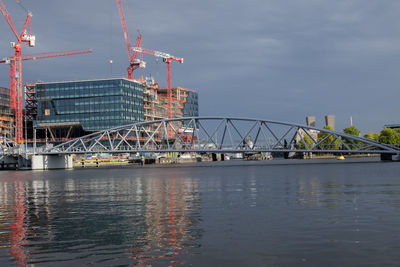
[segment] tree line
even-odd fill
[[[372,132],[368,133],[363,136],[364,138],[379,142],[393,145],[397,146],[400,145],[400,129],[384,128],[380,133],[376,133]],[[316,141],[320,143],[320,147],[331,150],[339,150],[342,146],[342,142],[336,138],[336,137],[325,132],[319,132]],[[308,148],[312,148],[315,143],[309,135],[310,134],[305,133],[303,137],[304,142],[298,142],[296,147],[299,149],[306,149],[305,144],[306,143]],[[352,135],[359,137],[361,132],[354,126],[343,128],[343,132],[347,134]],[[354,149],[358,148],[355,146],[361,142],[354,140],[347,140],[346,138],[342,138],[343,143],[345,143],[350,149]],[[332,127],[328,126],[324,126],[323,129],[334,131]]]

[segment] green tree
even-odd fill
[[[343,130],[344,132],[344,133],[352,135],[358,136],[360,135],[360,131],[354,126],[349,126],[351,127],[348,127]]]
[[[379,138],[379,142],[386,143],[386,144],[399,145],[400,143],[400,136],[398,132],[392,129],[388,128],[384,128],[381,132]]]
[[[304,134],[303,138],[305,143],[307,144],[308,148],[308,149],[312,147],[314,144],[314,143],[310,137],[306,134]],[[297,144],[297,146],[296,144],[297,149],[307,149],[305,145],[301,139],[300,139]]]
[[[349,126],[351,127],[348,127],[343,130],[345,134],[353,135],[358,137],[360,135],[360,131],[354,126]],[[355,144],[359,144],[359,141],[349,139],[345,138],[342,138],[343,142],[347,145],[352,149],[356,149],[357,147],[356,148]]]
[[[341,140],[335,139],[335,136],[328,134],[330,133],[323,132],[319,132],[318,135],[318,142],[323,141],[321,140],[326,139],[319,145],[324,149],[332,150],[336,150],[340,149],[341,145],[342,145],[340,141]],[[334,130],[332,127],[328,126],[324,126],[323,129],[334,131]],[[326,136],[331,135],[328,137]]]
[[[364,138],[369,139],[375,141],[379,141],[379,137],[380,135],[379,133],[371,132],[366,134],[365,133]]]

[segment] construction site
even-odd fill
[[[168,53],[142,48],[142,36],[138,30],[135,46],[132,46],[121,0],[116,0],[116,4],[122,29],[122,33],[128,57],[128,64],[126,78],[107,78],[53,82],[34,82],[24,81],[22,75],[22,62],[26,60],[41,59],[92,53],[91,49],[31,54],[22,54],[22,48],[26,46],[36,47],[36,37],[32,33],[31,19],[32,15],[29,11],[20,34],[17,30],[2,0],[0,0],[0,10],[16,38],[10,43],[15,55],[0,60],[9,66],[9,89],[1,87],[0,98],[0,126],[1,136],[10,139],[19,144],[28,144],[26,146],[55,144],[98,131],[115,127],[141,122],[184,117],[194,117],[199,115],[198,100],[198,92],[194,90],[172,85],[172,63],[183,63],[184,59],[172,55]],[[135,76],[135,69],[146,67],[146,63],[143,59],[143,54],[162,59],[166,66],[167,72],[166,82],[167,86],[163,89],[153,77]],[[180,130],[184,125],[177,124],[172,127]],[[159,136],[158,140],[162,143],[163,136]]]

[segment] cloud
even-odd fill
[[[183,64],[173,64],[173,84],[196,89],[200,92],[201,115],[216,115],[220,114],[252,117],[303,122],[306,115],[315,115],[321,118],[328,113],[337,115],[339,129],[348,123],[347,119],[351,114],[363,131],[379,130],[385,122],[397,122],[400,77],[396,74],[399,67],[400,24],[398,20],[400,2],[395,0],[339,0],[335,1],[317,0],[288,1],[262,0],[237,1],[215,0],[192,1],[188,0],[168,0],[139,1],[125,0],[125,11],[132,44],[137,37],[136,28],[143,33],[143,47],[170,53],[186,60]],[[93,48],[94,54],[24,63],[24,81],[81,79],[125,76],[128,60],[117,9],[115,2],[103,0],[69,1],[25,0],[24,5],[33,12],[33,29],[38,41],[37,47],[24,49],[25,53]],[[149,66],[144,70],[138,70],[136,75],[152,75],[162,83],[166,83],[165,65],[152,57],[144,56]],[[1,56],[12,54],[9,43],[12,36],[4,19],[0,19],[0,31],[5,35],[0,41]],[[14,2],[5,2],[15,22],[21,22],[25,15]],[[0,83],[8,86],[8,67],[0,66]],[[109,59],[113,59],[112,74]]]

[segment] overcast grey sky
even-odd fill
[[[143,47],[166,52],[185,59],[183,64],[173,63],[172,70],[173,85],[199,90],[201,116],[215,115],[248,117],[305,123],[305,115],[317,116],[317,126],[323,126],[324,114],[336,114],[336,129],[341,130],[350,124],[350,115],[355,125],[364,133],[371,131],[380,131],[383,125],[389,123],[400,123],[399,113],[400,105],[400,76],[397,72],[400,68],[400,1],[396,0],[237,0],[149,0],[143,1],[125,0],[125,14],[133,45],[137,36],[136,29],[139,28],[143,36]],[[33,13],[32,24],[37,40],[37,47],[23,49],[24,54],[90,48],[94,50],[93,54],[23,62],[23,82],[50,81],[118,77],[125,77],[128,59],[115,0],[22,0],[23,4]],[[162,62],[145,55],[147,69],[136,71],[135,76],[153,74],[162,86],[166,86],[166,67]],[[10,56],[13,52],[8,43],[14,38],[8,25],[2,16],[0,20],[0,58]],[[19,31],[26,16],[23,9],[18,6],[14,0],[3,0]],[[4,63],[0,67],[0,86],[8,86],[8,67]],[[111,75],[110,58],[113,62]]]

